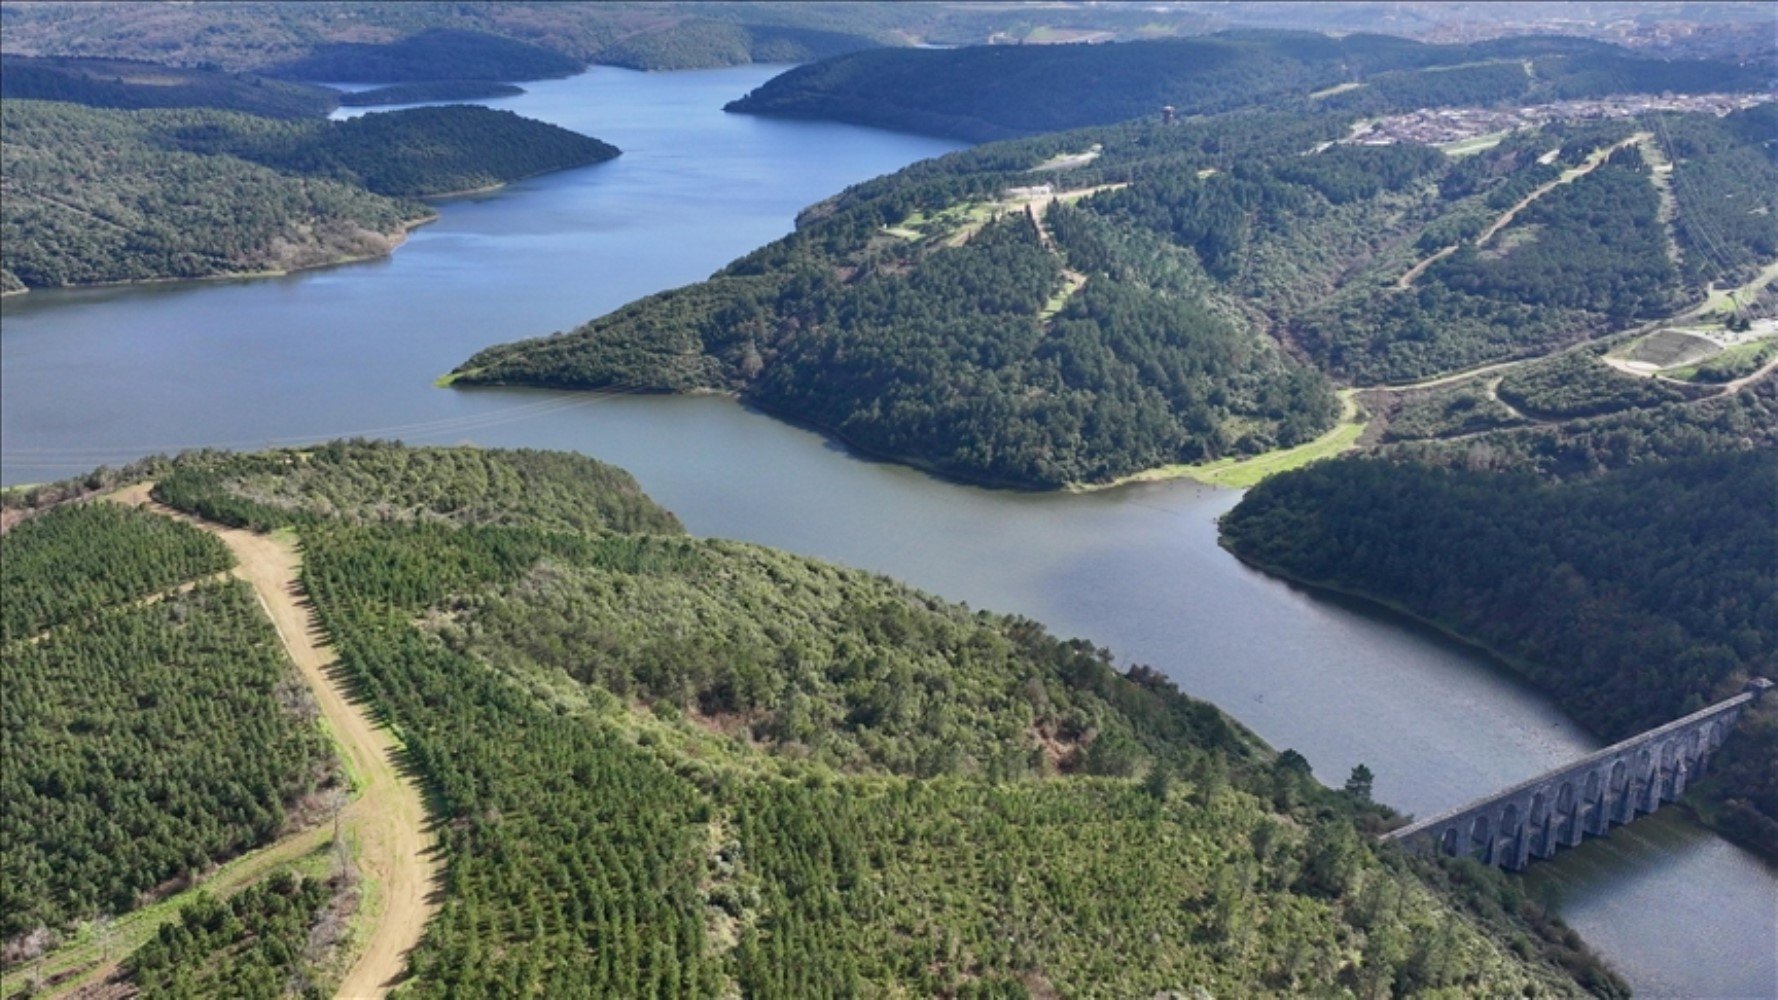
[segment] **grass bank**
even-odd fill
[[[1302,467],[1316,461],[1341,454],[1355,447],[1367,424],[1355,400],[1356,390],[1346,389],[1339,392],[1342,408],[1341,417],[1332,429],[1310,442],[1249,457],[1220,459],[1209,463],[1168,465],[1146,470],[1103,484],[1084,484],[1069,487],[1071,491],[1086,492],[1138,483],[1187,479],[1222,487],[1244,489],[1276,474]]]

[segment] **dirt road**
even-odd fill
[[[404,973],[407,955],[418,941],[434,906],[427,899],[440,873],[420,789],[398,773],[395,757],[398,745],[390,732],[376,725],[330,673],[336,659],[324,645],[320,626],[299,587],[300,556],[291,541],[201,520],[155,503],[148,498],[149,483],[122,490],[113,499],[131,505],[147,503],[152,509],[211,531],[227,545],[240,563],[234,572],[254,589],[294,663],[310,687],[358,785],[358,796],[343,810],[342,819],[356,845],[360,875],[374,887],[366,917],[370,928],[362,953],[347,974],[336,995],[351,999],[384,996]]]

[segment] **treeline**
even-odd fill
[[[56,102],[7,101],[4,161],[9,190],[0,217],[4,237],[0,265],[29,287],[282,271],[389,252],[406,228],[435,214],[410,198],[479,187],[607,159],[617,151],[603,142],[505,112],[467,106],[409,109],[336,122],[282,120],[198,109],[130,112],[84,108]]]
[[[1631,409],[1595,417],[1486,432],[1463,441],[1403,444],[1395,450],[1417,462],[1476,471],[1531,472],[1548,479],[1582,478],[1645,464],[1665,462],[1699,454],[1778,449],[1778,381],[1768,377],[1738,392],[1690,403],[1673,402],[1643,409]]]
[[[683,530],[675,517],[648,498],[627,472],[574,453],[525,449],[490,451],[472,448],[418,448],[390,442],[341,439],[311,448],[240,455],[191,451],[157,474],[156,497],[216,522],[263,531],[327,521],[435,521],[466,525],[524,524],[569,531],[607,530],[675,535]]]
[[[1745,678],[1778,670],[1778,577],[1771,557],[1778,514],[1778,408],[1772,379],[1753,390],[1697,404],[1674,403],[1548,428],[1497,431],[1461,442],[1419,444],[1373,458],[1339,459],[1266,481],[1222,521],[1225,542],[1244,558],[1296,578],[1374,596],[1485,644],[1556,697],[1562,706],[1605,739],[1616,739],[1658,725],[1737,691]],[[1778,839],[1778,785],[1768,764],[1778,756],[1777,727],[1756,714],[1731,742],[1724,763],[1734,778],[1707,785],[1711,814],[1721,828],[1769,852]]]
[[[207,582],[153,604],[112,608],[37,641],[12,641],[3,647],[8,696],[1,703],[0,791],[8,805],[0,819],[0,940],[42,930],[54,935],[76,921],[129,911],[171,884],[279,835],[302,799],[336,780],[327,741],[315,724],[316,710],[245,583]],[[61,574],[44,569],[29,580],[8,582],[8,602],[61,586]]]
[[[1650,407],[1697,398],[1707,391],[1678,385],[1669,381],[1626,374],[1605,364],[1599,351],[1579,350],[1520,366],[1499,381],[1498,396],[1523,413],[1543,419],[1561,419],[1596,416],[1621,410]]]
[[[0,56],[0,98],[57,101],[97,107],[124,109],[208,107],[276,118],[320,118],[331,112],[340,102],[338,93],[328,88],[250,76],[124,60],[99,59],[36,58],[8,55]]]
[[[1332,370],[1362,381],[1401,381],[1547,349],[1674,311],[1686,294],[1660,217],[1660,200],[1646,165],[1635,149],[1621,149],[1590,173],[1554,187],[1528,205],[1484,245],[1474,242],[1481,234],[1449,226],[1417,247],[1421,253],[1437,252],[1430,244],[1450,239],[1458,249],[1432,264],[1409,289],[1380,279],[1358,282],[1290,320],[1290,338]],[[1502,173],[1478,195],[1494,214],[1535,191],[1536,180],[1506,181]],[[1452,178],[1458,191],[1470,190],[1482,174],[1468,166]],[[1482,166],[1518,162],[1524,153],[1519,148],[1476,162]],[[1509,187],[1526,189],[1524,196],[1500,198],[1493,193]],[[1466,221],[1477,217],[1462,210],[1452,218]]]
[[[0,605],[0,644],[35,636],[51,628],[81,620],[106,607],[145,598],[181,583],[226,570],[234,563],[231,554],[213,535],[164,517],[109,502],[66,505],[47,515],[31,519],[0,538],[0,589],[7,597]]]
[[[525,92],[523,88],[511,84],[477,80],[434,80],[421,82],[397,84],[341,93],[338,104],[349,107],[365,107],[398,105],[445,101],[467,101],[520,95]]]
[[[1670,190],[1679,210],[1674,225],[1683,250],[1682,265],[1695,277],[1719,276],[1737,285],[1778,256],[1778,140],[1778,103],[1766,103],[1717,119],[1689,116],[1661,115],[1653,120],[1656,144],[1673,163]]]
[[[1155,465],[1256,452],[1309,439],[1332,423],[1338,405],[1326,381],[1299,367],[1233,318],[1196,301],[1196,262],[1152,239],[1125,233],[1059,205],[1048,210],[1054,234],[1048,245],[1033,215],[1015,213],[982,226],[958,246],[936,239],[876,258],[852,255],[825,264],[815,241],[845,247],[857,212],[786,241],[783,267],[758,276],[755,262],[740,262],[709,286],[668,293],[565,336],[485,351],[460,367],[459,381],[641,389],[732,388],[766,408],[818,426],[867,451],[896,457],[960,478],[1027,487],[1105,480]]]
[[[388,253],[404,227],[431,216],[425,205],[396,201],[337,182],[291,176],[234,157],[198,155],[170,147],[163,141],[168,130],[226,115],[207,111],[110,111],[49,102],[7,101],[4,106],[7,140],[0,152],[9,187],[0,215],[0,264],[30,288],[285,270],[347,258]],[[101,174],[90,169],[97,161],[107,165]]]
[[[145,995],[175,997],[229,996],[243,1000],[274,1000],[295,994],[304,997],[321,995],[317,984],[304,981],[313,926],[339,887],[327,880],[281,872],[223,902],[202,894],[127,958],[124,971],[131,986]]]
[[[1433,106],[1514,104],[1616,93],[1704,92],[1763,89],[1768,82],[1763,69],[1723,63],[1648,59],[1597,42],[1551,38],[1504,39],[1473,45],[1428,45],[1380,35],[1349,35],[1336,39],[1312,33],[1249,30],[1196,38],[1083,46],[981,46],[947,50],[880,49],[839,56],[790,70],[728,106],[731,111],[790,117],[827,119],[982,141],[1158,116],[1165,105],[1182,115],[1212,114],[1244,107],[1299,105],[1313,93],[1353,82],[1361,87],[1321,98],[1321,108],[1342,113],[1380,114]]]
[[[367,114],[341,121],[290,123],[240,116],[221,116],[161,123],[160,140],[172,148],[208,156],[224,155],[260,164],[288,174],[333,180],[391,197],[422,197],[482,188],[543,173],[601,162],[619,155],[616,147],[558,126],[521,117],[514,112],[456,104]]]
[[[1465,985],[1488,991],[1622,994],[1622,986],[1502,883],[1436,894],[1363,835],[1384,817],[1359,794],[1321,789],[1298,754],[1273,755],[1212,707],[1188,700],[1150,670],[1120,674],[1090,645],[1058,642],[1032,622],[969,612],[870,575],[744,545],[673,537],[547,531],[516,518],[497,525],[435,520],[304,524],[305,584],[353,682],[401,731],[436,804],[447,865],[443,904],[411,962],[415,996],[511,994],[704,996],[729,991],[791,996],[889,993],[1025,996],[1037,991],[1134,993],[1201,987],[1224,993],[1286,992],[1322,981],[1373,994]],[[258,459],[222,460],[186,502],[220,504],[266,473]],[[1530,958],[1502,949],[1477,921],[1526,933]]]
[[[873,47],[881,43],[863,35],[796,25],[752,24],[695,19],[682,22],[669,30],[641,33],[600,50],[595,57],[597,63],[641,70],[673,70],[757,63],[804,63]]]
[[[8,17],[8,47],[31,54],[124,57],[166,64],[274,74],[292,79],[378,83],[445,80],[523,80],[570,75],[598,62],[644,69],[689,69],[758,61],[807,61],[877,44],[906,44],[906,33],[966,23],[967,37],[981,39],[997,24],[1018,19],[1011,13],[927,8],[875,9],[854,5],[660,3],[647,5],[414,2],[397,6],[346,8],[308,0],[267,5],[208,5],[180,8],[126,8],[104,18],[82,7],[32,8]]]
[[[478,81],[499,80],[529,80],[569,76],[584,69],[584,63],[568,55],[528,42],[478,31],[434,27],[391,42],[340,41],[316,44],[303,56],[262,68],[267,75],[298,80],[397,83],[446,79]]]
[[[721,388],[871,452],[970,481],[1041,488],[1107,480],[1155,465],[1198,462],[1303,443],[1329,428],[1338,412],[1325,373],[1360,382],[1394,382],[1551,350],[1675,310],[1702,291],[1697,279],[1734,280],[1741,264],[1676,263],[1656,179],[1629,122],[1548,126],[1459,161],[1411,143],[1376,147],[1340,145],[1349,117],[1246,111],[1174,126],[1139,123],[998,143],[936,159],[856,186],[803,212],[797,232],[734,262],[707,282],[644,299],[566,334],[487,349],[457,367],[457,382],[652,391]],[[1503,390],[1530,413],[1571,418],[1683,397],[1685,392],[1586,369],[1517,374]],[[1719,138],[1746,130],[1744,120],[1681,116]],[[1040,184],[1072,193],[1052,202]]]

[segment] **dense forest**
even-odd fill
[[[390,42],[333,42],[316,45],[302,57],[274,64],[261,70],[268,75],[300,80],[395,83],[444,79],[483,80],[529,80],[572,75],[585,67],[570,56],[525,41],[474,31],[436,27]]]
[[[210,535],[162,517],[112,504],[86,503],[59,508],[54,517],[37,518],[9,533],[0,546],[6,557],[0,564],[0,591],[7,595],[0,613],[0,642],[9,643],[78,621],[110,606],[138,600],[180,583],[226,570],[233,562],[223,545]],[[42,584],[52,576],[58,581],[53,587]]]
[[[326,741],[314,724],[314,707],[245,584],[205,579],[230,562],[214,537],[158,515],[91,501],[56,509],[19,525],[0,541],[6,576],[7,639],[0,648],[5,674],[0,780],[7,807],[0,816],[0,939],[25,953],[41,947],[74,922],[128,911],[211,864],[276,837],[306,800],[337,780]]]
[[[340,103],[338,92],[327,88],[244,75],[123,60],[43,58],[0,55],[0,98],[57,101],[97,107],[128,109],[206,107],[278,118],[312,118],[325,116]]]
[[[670,515],[638,508],[633,481],[605,468],[580,497],[488,487],[491,471],[512,460],[519,481],[599,468],[587,460],[340,443],[316,452],[188,460],[161,480],[165,499],[224,518],[296,524],[304,542],[304,582],[353,682],[401,731],[438,810],[447,865],[443,905],[412,961],[414,995],[579,994],[702,996],[731,991],[782,996],[885,993],[1003,996],[1204,989],[1223,994],[1285,993],[1329,981],[1370,997],[1446,988],[1485,992],[1620,995],[1623,987],[1508,882],[1472,866],[1423,864],[1372,846],[1367,834],[1386,819],[1362,794],[1321,788],[1296,753],[1274,754],[1212,707],[1188,699],[1151,670],[1117,671],[1090,645],[1053,640],[1035,623],[965,610],[874,576],[748,545],[692,539],[672,529]],[[354,503],[351,485],[386,484]],[[163,966],[169,940],[143,966]]]
[[[505,112],[467,106],[409,109],[336,122],[286,120],[200,109],[130,111],[94,109],[56,102],[5,101],[6,139],[3,152],[8,191],[0,215],[0,267],[29,287],[281,271],[390,252],[406,228],[435,214],[411,198],[488,186],[550,170],[598,162],[617,154],[609,144]],[[90,170],[95,161],[107,164],[102,174]]]
[[[1347,35],[1337,39],[1314,33],[1247,30],[1199,38],[1082,46],[979,46],[945,50],[877,49],[835,57],[790,70],[728,106],[729,111],[840,121],[982,141],[1110,123],[1159,114],[1164,105],[1183,115],[1210,114],[1281,101],[1297,100],[1350,83],[1361,86],[1327,98],[1322,107],[1335,112],[1383,113],[1432,106],[1514,104],[1615,93],[1708,92],[1762,89],[1769,78],[1760,68],[1642,58],[1601,43],[1555,38],[1505,39],[1473,45],[1429,45],[1381,35]]]
[[[288,123],[244,116],[215,116],[157,123],[159,136],[170,147],[207,156],[229,156],[270,167],[284,173],[333,180],[392,197],[424,197],[488,187],[542,173],[602,162],[618,155],[616,147],[554,125],[524,118],[512,112],[469,105],[452,105],[367,114],[341,121]]]
[[[223,902],[202,894],[128,957],[123,975],[132,988],[150,997],[230,997],[239,1000],[274,1000],[293,995],[306,997],[323,995],[307,974],[317,945],[315,931],[340,886],[333,880],[299,876],[283,870]]]
[[[1743,282],[1778,231],[1778,212],[1753,212],[1739,229],[1710,228],[1720,254],[1691,254],[1678,232],[1755,197],[1747,183],[1687,188],[1692,201],[1663,200],[1682,170],[1703,178],[1733,162],[1770,182],[1759,198],[1778,201],[1778,165],[1754,135],[1772,113],[1764,106],[1726,116],[1665,115],[1651,121],[1551,124],[1460,159],[1416,144],[1343,145],[1351,114],[1248,110],[1172,126],[1147,121],[989,144],[862,183],[804,212],[797,232],[733,263],[705,283],[652,296],[568,333],[488,349],[457,367],[455,381],[638,391],[723,390],[871,452],[969,481],[1037,488],[1113,480],[1146,468],[1242,456],[1307,442],[1332,427],[1338,413],[1330,378],[1384,384],[1558,349],[1675,312],[1701,295],[1704,281]],[[1661,403],[1688,392],[1598,368],[1583,387],[1568,369],[1518,373],[1501,388],[1529,414],[1564,418]]]
[[[895,248],[846,268],[790,258],[790,275],[760,275],[745,261],[707,287],[665,294],[564,337],[485,352],[465,363],[462,378],[477,383],[519,381],[589,388],[684,389],[708,386],[738,390],[750,401],[832,431],[854,445],[963,478],[1029,487],[1104,480],[1149,466],[1258,452],[1307,440],[1330,425],[1339,408],[1329,384],[1229,317],[1195,300],[1201,272],[1192,257],[1144,235],[1120,232],[1087,214],[1056,206],[1041,223],[1034,211],[985,222],[964,242],[912,240],[899,259]]]
[[[1224,542],[1240,556],[1287,575],[1388,601],[1494,649],[1605,739],[1623,738],[1737,692],[1746,678],[1778,672],[1778,582],[1772,557],[1778,513],[1778,382],[1769,377],[1754,390],[1700,403],[1672,402],[1553,427],[1498,430],[1458,442],[1405,445],[1372,457],[1340,459],[1277,477],[1253,489],[1223,521]],[[1702,790],[1703,809],[1721,829],[1771,853],[1778,844],[1778,729],[1765,712],[1752,716],[1730,742],[1722,768],[1729,775]]]

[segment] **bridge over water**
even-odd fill
[[[1682,795],[1689,781],[1704,773],[1710,760],[1746,706],[1757,702],[1774,683],[1757,677],[1738,695],[1479,800],[1411,824],[1382,837],[1416,853],[1466,856],[1509,870],[1521,870],[1531,859],[1551,857],[1561,847],[1578,845],[1586,836],[1607,834],[1611,826],[1627,823]]]

